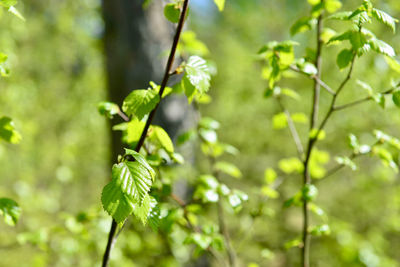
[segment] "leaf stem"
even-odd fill
[[[168,59],[164,75],[159,92],[160,101],[156,106],[151,112],[147,120],[138,143],[135,149],[136,152],[139,152],[142,146],[147,135],[148,130],[151,124],[158,107],[161,101],[164,90],[167,84],[169,79],[172,66],[174,62],[174,58],[176,53],[177,47],[184,24],[188,8],[189,0],[184,0],[184,1],[178,24]],[[114,237],[116,230],[117,226],[117,222],[113,219],[112,222],[108,237],[106,249],[103,256],[102,267],[106,267],[109,261],[110,255],[114,242]]]

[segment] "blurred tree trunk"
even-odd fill
[[[162,6],[158,3],[150,5],[145,11],[142,6],[142,1],[134,0],[103,0],[103,16],[105,24],[104,45],[106,61],[107,83],[109,100],[121,105],[125,97],[134,89],[143,89],[147,88],[151,80],[158,82],[161,78],[163,72],[164,62],[160,59],[160,54],[171,42],[171,29],[165,22],[162,16]],[[120,132],[111,131],[111,162],[115,162],[118,155],[122,153],[122,147]],[[119,122],[121,118],[115,118],[115,122]]]

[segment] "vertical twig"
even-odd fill
[[[316,35],[317,43],[315,65],[317,69],[317,72],[315,76],[314,83],[313,101],[310,124],[310,131],[316,127],[318,119],[319,107],[320,90],[321,86],[319,82],[317,82],[321,79],[322,63],[322,55],[321,57],[323,43],[321,35],[323,28],[323,13],[321,13],[318,18],[317,25],[317,31]],[[303,245],[301,251],[301,261],[303,267],[309,267],[310,241],[310,235],[308,231],[309,225],[309,215],[308,202],[304,196],[303,199],[303,223],[302,236]],[[307,153],[304,161],[303,188],[311,183],[311,179],[309,169],[309,159],[311,154],[312,148],[312,139],[309,139]],[[320,1],[323,3],[323,0]]]
[[[151,124],[160,102],[164,91],[169,79],[172,66],[174,62],[174,59],[180,37],[184,24],[186,17],[189,1],[190,0],[184,0],[184,1],[178,24],[168,59],[165,71],[159,92],[160,101],[156,106],[150,113],[145,125],[138,143],[135,149],[138,153],[142,146],[147,135],[148,130]],[[117,226],[117,222],[113,219],[112,222],[108,237],[106,249],[103,256],[102,267],[106,267],[109,261],[110,255],[114,242],[114,237],[116,230]]]

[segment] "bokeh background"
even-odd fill
[[[112,147],[116,137],[111,136],[108,121],[97,113],[97,103],[113,96],[107,89],[107,72],[104,49],[105,27],[100,0],[69,1],[63,0],[22,0],[17,6],[26,19],[25,23],[0,10],[0,48],[10,56],[11,77],[0,80],[0,114],[12,117],[24,138],[19,145],[0,144],[0,195],[15,198],[23,210],[18,226],[12,228],[0,221],[0,266],[99,266],[110,222],[101,206],[100,193],[110,177],[110,158],[114,158]],[[244,191],[251,197],[239,214],[229,213],[227,219],[234,247],[243,266],[297,266],[299,258],[298,249],[285,250],[284,243],[298,237],[301,227],[300,208],[284,209],[282,203],[301,187],[301,175],[286,175],[278,189],[280,197],[268,200],[261,192],[266,167],[278,168],[279,159],[297,156],[288,130],[273,130],[272,117],[280,111],[277,102],[263,97],[267,82],[261,76],[261,65],[256,55],[260,47],[268,41],[288,39],[290,26],[299,18],[309,13],[308,1],[292,0],[227,0],[225,11],[220,14],[211,0],[192,0],[188,26],[208,46],[209,54],[205,56],[215,62],[218,71],[212,82],[212,103],[201,107],[202,113],[221,122],[220,139],[237,147],[241,155],[227,158],[239,166],[243,174],[242,180],[223,179],[225,183]],[[346,169],[318,183],[320,189],[317,203],[326,211],[332,231],[330,236],[313,238],[311,257],[314,266],[400,266],[400,187],[398,175],[374,158],[366,157],[356,161],[360,169],[356,172]],[[120,236],[113,253],[111,266],[219,266],[211,259],[193,260],[189,248],[140,224],[135,218]],[[388,101],[387,107],[383,109],[371,102],[334,116],[318,148],[332,154],[326,166],[334,166],[334,156],[349,154],[345,135],[355,133],[364,144],[373,142],[372,130],[379,129],[400,138],[400,110]],[[378,90],[389,88],[391,80],[400,77],[387,66],[383,57],[371,55],[356,63],[355,75]],[[154,0],[145,12],[160,25],[166,25],[160,45],[148,46],[154,61],[148,71],[158,83],[173,27],[162,16],[163,1]],[[291,111],[309,113],[312,83],[303,76],[285,79],[284,84],[302,95],[302,102],[287,101],[286,105]],[[207,162],[194,148],[188,166],[175,170],[176,182],[192,184],[197,174],[207,171]],[[324,50],[323,79],[335,88],[345,76],[335,65],[338,48],[332,47]],[[370,27],[400,52],[400,36],[379,23]],[[375,5],[400,19],[400,1],[376,1]],[[307,46],[314,46],[314,34],[310,32],[294,37],[301,45],[295,49],[299,56]],[[347,87],[343,102],[363,94],[353,80]],[[355,9],[361,1],[343,1],[344,10]],[[302,140],[306,140],[308,127],[308,123],[298,125]],[[329,105],[329,95],[322,93],[322,112]],[[345,25],[338,22],[329,22],[330,26],[340,31]],[[168,132],[175,134],[182,131],[175,125]],[[144,88],[143,80],[131,89]],[[132,87],[133,79],[125,87]],[[212,216],[214,210],[210,207],[208,211]],[[157,37],[158,28],[152,32]]]

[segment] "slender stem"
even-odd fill
[[[315,64],[317,71],[316,76],[315,74],[316,79],[314,80],[314,87],[313,102],[310,128],[313,129],[318,121],[320,90],[321,84],[316,80],[320,80],[321,76],[322,66],[322,49],[323,41],[321,37],[322,32],[323,28],[323,16],[322,14],[318,17],[317,28],[317,40],[316,57]]]
[[[367,97],[363,98],[349,103],[334,107],[334,111],[338,111],[341,110],[358,105],[364,103],[373,99],[372,95]],[[392,94],[396,88],[400,86],[400,83],[393,88],[387,90],[381,93],[383,95],[385,95]]]
[[[301,160],[303,159],[304,149],[300,138],[298,132],[292,119],[291,116],[290,112],[286,109],[282,102],[282,101],[278,96],[277,101],[282,111],[285,115],[288,123],[289,130],[295,143],[298,155]]]
[[[220,233],[221,233],[224,238],[225,242],[226,250],[230,267],[236,267],[237,265],[237,256],[235,251],[233,247],[232,246],[230,238],[229,231],[226,225],[225,219],[225,215],[223,207],[222,194],[218,193],[219,199],[218,197],[217,206],[218,220]],[[213,172],[213,176],[218,180],[216,181],[220,182],[219,172],[215,170]],[[209,159],[211,166],[214,166],[215,162],[215,158],[211,156],[210,155]]]
[[[335,95],[335,91],[328,85],[319,77],[315,75],[309,75],[309,74],[302,71],[298,68],[296,66],[290,65],[289,68],[294,71],[304,75],[310,78],[319,83],[321,87],[325,89],[329,94],[334,95]]]
[[[320,90],[321,84],[317,81],[321,79],[322,65],[322,46],[323,42],[321,36],[322,31],[323,27],[323,15],[322,12],[318,18],[317,27],[317,45],[316,54],[315,65],[317,69],[316,79],[314,79],[314,83],[313,104],[311,114],[310,127],[310,131],[316,127],[318,119]],[[303,197],[303,219],[302,240],[303,242],[301,250],[301,266],[305,267],[309,267],[310,259],[309,260],[310,248],[310,242],[311,237],[308,230],[309,226],[309,204],[306,198]],[[304,162],[303,183],[303,187],[311,184],[311,178],[309,168],[309,161],[311,153],[313,146],[313,139],[309,136],[307,151]]]
[[[190,0],[184,0],[184,1],[179,21],[174,38],[173,42],[168,59],[164,75],[159,92],[160,99],[162,99],[162,96],[169,79],[172,66],[174,62],[174,59],[180,37],[184,24],[186,17],[189,1]],[[117,222],[113,219],[112,222],[108,237],[107,245],[103,257],[102,267],[106,267],[108,264],[112,247],[114,243],[114,237],[116,230],[117,226]],[[151,112],[147,120],[138,143],[135,149],[138,153],[142,146],[147,135],[148,130],[151,124],[160,102],[156,106]]]
[[[126,122],[129,122],[130,121],[129,117],[120,110],[119,110],[117,114]]]
[[[309,163],[311,155],[312,150],[318,139],[319,134],[324,128],[327,122],[333,113],[335,109],[334,109],[338,96],[351,78],[353,72],[356,54],[354,53],[348,73],[345,78],[339,86],[333,98],[328,111],[320,125],[314,137],[310,135],[307,149],[304,163],[303,182],[304,186],[311,183],[311,179],[309,171]],[[308,232],[309,218],[308,202],[303,198],[303,214],[304,218],[303,227],[303,236],[302,259],[302,266],[307,267],[309,266],[309,258],[310,236]]]

